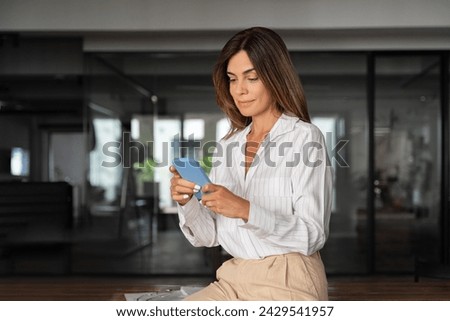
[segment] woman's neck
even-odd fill
[[[250,135],[254,137],[258,137],[267,135],[267,134],[272,128],[278,119],[281,115],[281,113],[273,111],[271,111],[263,115],[253,117],[252,120],[251,130],[249,134]]]
[[[247,135],[247,141],[245,151],[245,173],[246,175],[260,146],[282,113],[275,114],[277,113],[271,111],[259,117],[253,117],[252,120],[251,130]]]

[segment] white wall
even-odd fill
[[[87,1],[71,0],[3,0],[0,4],[0,29],[14,31],[160,31],[201,30],[233,30],[256,24],[262,24],[279,29],[373,28],[450,27],[450,2],[446,0],[324,0],[285,0],[281,1],[269,0],[184,0],[91,0]]]
[[[448,49],[450,33],[450,0],[285,0],[281,1],[269,0],[192,0],[188,1],[172,0],[92,0],[88,1],[70,0],[1,0],[0,5],[0,32],[62,33],[81,34],[85,35],[85,51],[108,50],[138,51],[153,50],[215,50],[220,48],[224,41],[236,30],[255,25],[264,25],[286,33],[287,43],[293,50],[385,49]]]

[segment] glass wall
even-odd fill
[[[215,98],[210,75],[217,54],[199,53],[182,53],[176,54],[160,53],[158,54],[140,54],[118,55],[119,65],[124,74],[151,91],[152,95],[157,101],[154,108],[133,114],[132,129],[134,123],[140,134],[139,138],[133,138],[148,147],[148,156],[153,161],[154,179],[158,184],[159,202],[159,208],[162,213],[172,213],[176,211],[174,202],[171,200],[169,187],[171,175],[168,169],[174,157],[192,156],[201,161],[208,156],[203,147],[213,146],[217,136],[218,122],[224,117],[215,103]]]
[[[450,170],[449,166],[450,158],[450,104],[450,54],[447,52],[442,54],[442,62],[443,83],[441,95],[443,98],[443,119],[447,121],[443,128],[444,128],[443,147],[444,154],[443,171],[444,175],[443,192],[443,202],[446,201],[446,197],[450,192]],[[450,263],[450,214],[449,212],[450,202],[446,202],[442,207],[443,210],[441,222],[442,226],[441,231],[441,236],[443,245],[442,252],[442,261],[447,267]]]
[[[366,56],[362,54],[352,54],[298,53],[293,54],[294,62],[302,80],[306,94],[313,123],[319,127],[325,136],[331,161],[335,173],[333,209],[330,225],[330,236],[325,248],[321,252],[328,273],[365,273],[367,269],[367,187],[368,183],[367,112],[366,79]]]
[[[440,248],[440,231],[441,145],[440,80],[439,75],[440,57],[436,55],[380,55],[376,57],[375,110],[375,211],[375,238],[376,272],[414,272],[415,261],[420,259],[438,261]]]
[[[127,260],[113,263],[115,273],[136,274],[156,274],[177,273],[211,274],[212,253],[191,246],[179,231],[175,203],[171,200],[169,167],[174,157],[191,156],[203,161],[210,151],[202,147],[214,146],[218,132],[223,132],[222,120],[223,116],[216,105],[210,74],[215,55],[203,54],[92,54],[87,57],[86,112],[86,127],[89,150],[89,167],[86,190],[88,202],[87,215],[91,222],[91,229],[100,232],[83,240],[75,249],[77,257],[86,257],[86,247],[90,253],[97,251],[99,256],[93,259],[96,263],[91,272],[105,272],[112,257],[119,255],[128,256]],[[75,272],[89,272],[89,267],[83,264],[75,267]],[[87,262],[83,259],[75,262]]]
[[[0,181],[67,181],[74,187],[71,273],[165,274],[207,274],[224,257],[190,245],[179,230],[175,203],[171,200],[169,188],[171,175],[168,168],[173,158],[179,156],[193,156],[207,165],[208,155],[214,145],[228,131],[228,123],[216,104],[211,74],[218,52],[84,53],[81,39],[36,38],[22,37],[19,46],[5,40],[0,55]],[[328,274],[352,274],[413,272],[416,261],[448,263],[450,238],[447,196],[443,200],[441,192],[448,192],[449,179],[443,151],[448,151],[449,138],[445,131],[450,121],[440,104],[448,104],[448,78],[448,52],[404,52],[292,52],[292,58],[303,82],[313,123],[321,129],[325,137],[335,176],[330,238],[321,252]],[[374,168],[369,158],[373,154]],[[373,173],[375,181],[368,181]]]
[[[133,143],[131,135],[131,115],[139,112],[151,103],[147,97],[138,91],[139,87],[119,71],[113,58],[107,55],[86,55],[85,60],[86,77],[85,86],[84,128],[87,152],[87,170],[85,174],[83,224],[75,233],[76,241],[73,247],[73,273],[119,273],[134,274],[137,267],[113,258],[125,257],[149,244],[151,240],[149,216],[137,207],[136,186],[133,170],[133,164],[144,159],[144,151]]]
[[[440,159],[439,60],[435,55],[401,56],[376,55],[375,82],[373,89],[368,87],[367,58],[365,53],[294,53],[292,57],[303,83],[313,123],[321,129],[325,137],[335,176],[330,238],[321,252],[328,274],[364,274],[371,271],[384,272],[413,272],[415,259],[434,260],[439,252]],[[90,71],[88,114],[89,139],[96,143],[91,145],[89,179],[91,215],[105,215],[109,210],[120,213],[124,194],[156,199],[147,210],[158,214],[143,224],[152,245],[151,252],[170,251],[192,263],[182,267],[195,273],[207,273],[213,263],[210,256],[186,243],[180,252],[176,245],[171,249],[163,248],[161,240],[165,237],[185,241],[178,228],[175,203],[171,200],[169,188],[171,175],[168,170],[171,160],[179,156],[192,156],[201,161],[207,160],[208,152],[227,131],[228,123],[216,105],[210,74],[217,53],[149,53],[145,54],[106,54],[94,55]],[[375,92],[374,156],[375,160],[375,182],[369,182],[369,156],[368,89]],[[130,210],[121,216],[127,220],[127,234],[139,237],[137,230],[142,223],[131,224],[136,214]],[[116,156],[120,158],[121,166],[100,169],[102,162],[113,162]],[[132,177],[132,189],[124,187],[124,177]],[[371,205],[375,208],[375,225],[370,225]],[[370,266],[372,249],[376,249],[374,266]],[[367,203],[369,193],[374,193],[374,204]],[[176,266],[170,271],[181,273]],[[120,149],[115,145],[110,142],[120,142]]]

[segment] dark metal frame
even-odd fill
[[[449,92],[450,88],[449,75],[450,71],[449,64],[449,52],[441,53],[440,78],[441,105],[442,129],[442,169],[441,192],[441,237],[442,249],[441,247],[442,262],[445,266],[449,266],[450,260],[450,227],[449,204],[450,190],[449,181],[450,177],[449,173],[450,169],[449,170],[450,163],[449,158],[450,148],[449,113],[450,104],[449,103]]]
[[[367,220],[367,243],[368,247],[367,268],[368,273],[371,274],[375,272],[376,253],[375,244],[375,197],[373,185],[375,180],[375,155],[374,151],[375,145],[374,131],[375,115],[375,56],[373,52],[367,54],[367,112],[368,122],[368,177],[367,200],[367,211],[368,215]]]

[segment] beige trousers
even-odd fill
[[[195,301],[254,300],[262,301],[269,300],[281,300],[285,301],[292,300],[328,300],[327,280],[324,267],[319,252],[309,256],[305,256],[299,253],[293,253],[271,256],[261,259],[253,259],[247,260],[234,258],[227,261],[217,270],[217,280],[205,288],[189,296],[184,300]]]

